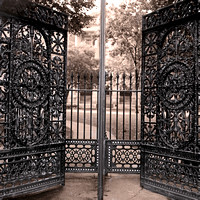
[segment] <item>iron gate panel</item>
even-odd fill
[[[140,158],[141,154],[140,145],[140,141],[133,141],[115,140],[108,140],[105,145],[106,151],[106,171],[109,173],[120,173],[135,174],[139,174],[140,172]]]
[[[127,173],[138,174],[140,171],[140,155],[141,151],[140,147],[141,137],[140,129],[139,125],[140,121],[140,99],[141,91],[138,82],[134,79],[132,74],[119,76],[119,74],[111,74],[106,76],[106,85],[105,112],[106,132],[104,138],[104,161],[104,172],[111,173]],[[74,73],[68,73],[68,81],[67,116],[67,124],[66,155],[65,164],[66,172],[89,173],[98,173],[99,144],[98,129],[99,124],[98,113],[99,92],[98,85],[98,79],[97,74],[78,74]]]
[[[142,89],[142,156],[141,183],[145,188],[179,199],[199,199],[200,195],[199,190],[199,173],[200,169],[199,150],[199,88],[198,78],[199,74],[198,62],[199,48],[199,17],[198,13],[200,6],[198,0],[192,0],[188,1],[182,1],[153,13],[145,16],[143,20],[143,67],[142,82],[144,83]]]
[[[0,198],[24,193],[37,191],[60,184],[64,184],[65,178],[65,129],[66,113],[65,102],[66,91],[65,87],[66,61],[67,17],[46,8],[35,5],[17,16],[8,16],[3,13],[0,14],[0,132]]]
[[[98,148],[98,144],[97,140],[73,140],[70,139],[66,140],[65,160],[65,168],[66,172],[91,173],[97,173],[98,167],[98,155],[99,153]]]

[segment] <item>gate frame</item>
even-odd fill
[[[153,160],[161,165],[161,163],[173,163],[174,167],[177,166],[187,167],[192,173],[196,172],[199,175],[200,166],[199,139],[199,126],[198,122],[199,116],[198,114],[199,110],[198,94],[199,90],[199,84],[197,80],[197,76],[199,76],[199,64],[197,50],[200,35],[199,34],[200,22],[199,18],[200,2],[197,0],[186,0],[184,1],[180,1],[176,3],[144,16],[143,19],[143,29],[142,54],[143,52],[142,61],[142,83],[144,83],[146,79],[145,69],[146,69],[145,57],[147,56],[151,57],[153,55],[157,56],[161,54],[157,48],[160,43],[160,34],[162,30],[180,26],[190,22],[194,22],[196,31],[193,39],[196,46],[193,48],[196,48],[194,55],[194,68],[196,77],[194,78],[194,84],[198,87],[198,91],[192,90],[195,94],[194,107],[194,121],[193,125],[195,126],[193,132],[195,139],[193,142],[194,146],[192,150],[171,149],[167,146],[159,147],[159,144],[148,142],[148,139],[145,139],[147,135],[147,131],[145,132],[145,115],[145,106],[148,108],[147,102],[145,105],[145,95],[149,92],[145,92],[144,84],[142,84],[142,101],[141,99],[142,106],[141,129],[142,133],[141,154],[142,157],[141,162],[141,186],[153,192],[156,192],[175,199],[185,199],[196,200],[200,198],[200,191],[198,177],[196,177],[196,185],[195,181],[190,183],[194,190],[184,188],[184,183],[180,183],[180,187],[162,182],[162,179],[157,178],[153,179],[148,174],[146,177],[147,169],[152,169],[147,163],[147,156],[149,155],[153,156],[148,160]],[[146,55],[145,47],[148,46],[145,40],[147,36],[151,34],[158,38],[149,42],[149,48],[156,46],[152,55]],[[158,107],[156,113],[155,137],[159,138],[157,123]],[[158,85],[155,92],[156,96],[156,106],[159,102],[158,97]],[[151,65],[152,69],[156,66],[157,73],[158,61],[157,59],[155,63]],[[158,74],[155,78],[156,82],[158,78]],[[152,107],[150,112],[154,112]],[[169,174],[174,172],[169,170]],[[165,176],[163,174],[163,180],[165,180]],[[151,92],[152,88],[150,87],[149,91]],[[183,173],[182,176],[188,176]],[[161,160],[159,163],[159,155]],[[189,174],[191,175],[195,176],[195,174]],[[158,158],[156,161],[156,155]],[[148,124],[148,119],[146,123]]]
[[[26,9],[17,13],[9,14],[2,11],[0,13],[1,17],[6,19],[10,21],[10,26],[16,25],[13,23],[16,22],[21,23],[22,27],[27,26],[31,26],[43,36],[47,46],[51,47],[50,49],[46,48],[46,53],[48,54],[47,58],[51,60],[51,55],[55,53],[57,55],[52,49],[50,40],[54,33],[53,31],[63,35],[64,40],[62,46],[63,50],[62,54],[63,58],[62,64],[63,68],[62,74],[64,78],[62,87],[63,91],[62,99],[63,97],[62,106],[63,110],[62,115],[63,115],[62,126],[62,139],[58,139],[60,141],[51,143],[34,145],[33,146],[14,149],[10,149],[0,150],[0,157],[2,160],[8,157],[8,163],[9,161],[9,155],[13,160],[19,151],[19,159],[25,156],[36,156],[44,154],[43,159],[45,159],[45,154],[48,158],[47,154],[53,154],[58,153],[58,155],[55,155],[56,159],[59,159],[59,167],[57,170],[60,172],[55,176],[51,176],[47,178],[43,178],[42,181],[29,181],[25,184],[9,187],[8,188],[4,187],[0,191],[0,199],[16,196],[33,192],[43,191],[58,185],[65,185],[65,153],[66,111],[66,79],[67,53],[67,43],[68,21],[68,15],[55,11],[51,9],[31,2],[30,6]],[[48,41],[42,30],[43,27],[47,32],[53,32],[48,35]],[[9,69],[12,67],[13,61],[11,56],[9,65]],[[10,27],[11,40],[12,42],[12,30]],[[29,58],[29,60],[34,62],[35,60]],[[51,171],[46,170],[47,174]],[[14,45],[9,43],[10,47]],[[13,54],[12,50],[11,48],[10,53]],[[29,177],[25,176],[24,180]],[[53,122],[49,117],[49,121]],[[37,159],[36,157],[31,159]],[[50,96],[50,93],[47,95]],[[50,81],[50,74],[49,79]],[[50,112],[50,110],[47,111]],[[10,127],[10,121],[9,124]]]

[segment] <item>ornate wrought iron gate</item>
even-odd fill
[[[80,82],[78,77],[77,88],[73,87],[73,75],[71,82],[71,106],[68,110],[70,114],[70,133],[66,132],[66,64],[67,16],[41,6],[35,5],[17,16],[9,16],[4,13],[0,13],[0,198],[7,197],[23,193],[37,191],[56,185],[65,183],[65,172],[98,172],[99,162],[99,138],[97,133],[98,123],[98,110],[94,111],[92,108],[94,91],[96,93],[98,105],[98,88],[94,89],[91,76],[90,88],[80,88]],[[108,103],[105,111],[107,137],[105,141],[105,173],[140,173],[141,167],[141,185],[146,188],[174,198],[196,200],[200,198],[200,155],[199,151],[200,107],[199,77],[200,35],[200,4],[198,0],[186,0],[145,16],[143,22],[143,69],[141,135],[138,125],[140,121],[139,112],[140,91],[137,85],[133,88],[132,76],[129,77],[129,89],[125,90],[125,75],[122,79],[123,87],[119,89],[119,76],[116,77],[116,88],[113,87],[112,74],[108,80],[110,88],[106,90]],[[81,93],[84,93],[83,108],[83,133],[79,132],[80,98]],[[86,95],[89,91],[90,95],[90,109],[86,111]],[[77,92],[77,107],[73,107],[73,92]],[[89,132],[87,132],[85,117],[89,115]],[[120,94],[122,98],[121,112],[119,110]],[[76,122],[73,126],[74,112],[76,112]],[[119,133],[119,120],[123,128]],[[114,108],[113,100],[114,92],[116,100]],[[96,130],[92,125],[96,119]],[[125,101],[129,98],[127,107]],[[142,159],[139,158],[142,150]],[[140,139],[142,133],[142,145]]]
[[[200,74],[199,64],[200,48],[199,50],[200,36],[200,4],[198,0],[186,0],[170,6],[145,16],[143,20],[143,74],[142,105],[142,156],[141,183],[143,187],[177,199],[200,199],[200,164],[199,141],[200,137],[199,133],[200,123],[200,103],[199,72]]]
[[[65,93],[66,46],[67,32],[67,16],[43,7],[35,5],[14,17],[0,12],[0,198],[29,192],[38,191],[56,185],[65,183],[65,128],[66,118],[65,114],[66,110],[65,104],[66,98]]]

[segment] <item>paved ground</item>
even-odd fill
[[[90,125],[86,124],[85,125],[85,137],[86,139],[90,139],[90,133],[90,129],[92,129],[92,137],[91,139],[96,139],[97,131],[97,127],[95,126],[91,126],[90,128]],[[72,130],[73,130],[72,134],[72,138],[75,139],[77,138],[77,123],[78,122],[74,121],[72,122]],[[83,123],[79,123],[79,139],[83,139],[84,138],[83,135],[84,125]],[[68,129],[70,130],[71,124],[71,122],[68,120],[66,120],[66,125]],[[69,131],[67,137],[68,139],[69,137],[70,131]]]
[[[63,187],[58,187],[48,191],[38,194],[15,198],[11,198],[8,200],[67,200],[97,200],[97,175],[93,174],[66,174],[66,185]],[[105,180],[104,191],[104,200],[167,200],[167,198],[163,196],[146,190],[141,188],[139,182],[139,175],[123,175],[113,174],[108,176]]]
[[[95,126],[91,126],[87,124],[85,124],[85,139],[96,139],[97,137],[97,127]],[[77,122],[74,122],[73,120],[72,125],[72,138],[75,139],[77,138]],[[66,120],[66,123],[68,131],[67,134],[67,138],[71,137],[70,136],[70,130],[71,130],[70,128],[71,124],[69,120]],[[79,123],[79,130],[84,130],[84,125],[83,123]],[[79,139],[83,139],[84,138],[83,135],[83,131],[79,131]],[[92,131],[92,138],[90,138],[90,128]],[[116,139],[116,138],[112,133],[112,139]],[[109,133],[107,130],[107,135],[109,135]]]

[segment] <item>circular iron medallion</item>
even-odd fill
[[[27,107],[35,107],[40,105],[44,103],[47,98],[48,92],[48,84],[47,73],[43,66],[36,62],[32,61],[27,61],[18,66],[14,72],[13,77],[13,95],[18,104],[20,104]]]
[[[190,104],[193,95],[193,75],[189,69],[188,67],[181,63],[174,63],[162,69],[159,74],[158,81],[158,93],[161,101],[163,105],[169,109],[173,109],[176,110]]]

